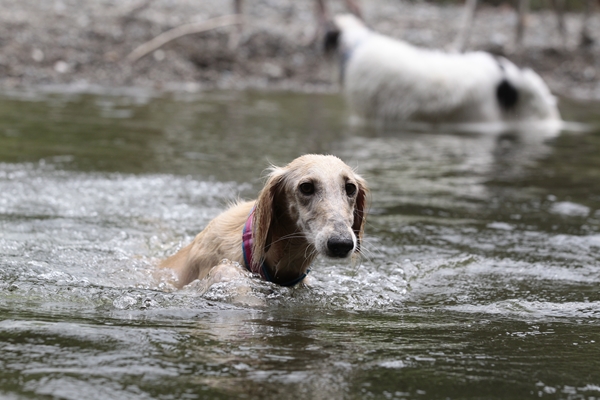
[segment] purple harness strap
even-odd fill
[[[252,264],[253,256],[253,228],[252,230],[254,212],[255,208],[253,207],[247,219],[243,229],[242,238],[242,247],[244,260],[246,267],[250,272],[261,275],[262,279],[268,280],[263,271],[265,269],[264,262],[260,265]]]
[[[245,223],[242,234],[242,248],[244,261],[247,269],[251,272],[260,275],[265,280],[269,282],[274,282],[274,280],[269,273],[264,261],[259,265],[253,263],[253,254],[252,250],[253,246],[253,219],[255,208],[253,207]],[[279,284],[282,286],[294,286],[302,281],[308,274],[311,270],[308,270],[299,277],[291,281]]]

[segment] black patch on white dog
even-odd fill
[[[519,92],[507,79],[503,79],[497,87],[496,92],[496,96],[499,103],[501,107],[504,111],[508,111],[514,108],[518,101],[519,97]]]

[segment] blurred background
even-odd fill
[[[173,40],[132,64],[125,59],[135,48],[169,29],[234,13],[234,0],[85,0],[54,0],[41,2],[34,0],[1,0],[0,5],[0,86],[7,88],[22,86],[75,84],[81,86],[100,85],[104,87],[139,86],[163,89],[177,89],[265,87],[291,88],[305,90],[330,90],[337,80],[332,77],[331,66],[324,62],[321,44],[317,34],[319,24],[315,0],[247,0],[242,5],[244,23],[239,34],[237,26],[227,26]],[[564,18],[565,40],[561,34],[552,0],[532,0],[527,16],[521,49],[515,48],[518,1],[487,0],[479,3],[465,49],[481,49],[507,55],[519,65],[533,67],[548,82],[554,93],[582,98],[600,98],[597,51],[600,39],[600,16],[583,0],[556,0],[566,12]],[[369,0],[359,3],[366,23],[375,30],[423,47],[447,48],[460,32],[465,3],[458,1],[430,1]],[[347,11],[342,0],[326,2],[330,14]],[[584,21],[587,26],[583,45],[581,33]],[[234,46],[231,42],[231,35],[237,35]]]

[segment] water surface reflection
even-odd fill
[[[334,95],[222,92],[168,95],[144,94],[108,95],[21,93],[0,99],[0,397],[15,398],[299,398],[552,398],[591,399],[600,397],[600,290],[600,241],[599,132],[595,128],[588,132],[561,132],[554,136],[533,130],[500,134],[380,128],[350,124],[341,99]],[[252,290],[261,307],[231,303],[231,286],[219,285],[201,297],[193,287],[177,292],[155,270],[156,262],[189,240],[232,199],[254,197],[261,186],[260,175],[269,162],[282,164],[306,152],[336,153],[368,179],[373,193],[363,261],[357,265],[320,260],[313,266],[313,287],[288,289],[257,281]],[[563,102],[562,115],[580,122],[597,123],[596,108]]]

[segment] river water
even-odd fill
[[[561,110],[566,120],[588,124],[589,129],[558,132],[552,136],[533,128],[507,134],[452,132],[430,129],[355,126],[350,123],[341,98],[335,95],[239,92],[169,94],[129,91],[118,93],[15,92],[0,96],[0,398],[13,399],[296,399],[600,399],[600,111],[597,105],[562,101]],[[220,283],[202,295],[194,285],[177,292],[155,265],[190,239],[234,199],[255,197],[261,186],[261,174],[270,163],[281,165],[308,152],[337,154],[370,182],[371,202],[362,262],[356,264],[322,259],[313,264],[311,287],[283,288],[255,281],[248,302],[232,301],[236,287]]]

